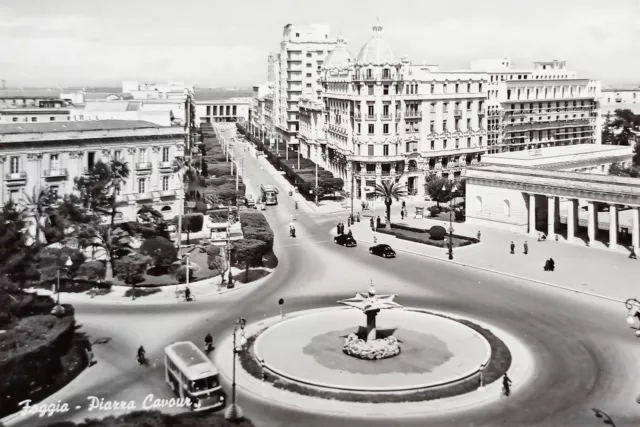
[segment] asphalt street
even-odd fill
[[[285,298],[285,312],[336,305],[336,301],[366,290],[372,278],[378,293],[396,293],[398,302],[406,306],[437,309],[463,314],[491,323],[520,337],[533,353],[537,368],[535,377],[524,390],[515,384],[512,396],[476,409],[452,415],[393,419],[333,416],[266,404],[239,386],[238,403],[258,427],[298,426],[312,427],[345,426],[563,426],[598,426],[602,422],[595,418],[591,408],[597,408],[608,413],[619,426],[640,426],[640,405],[634,403],[640,387],[635,379],[640,368],[637,361],[638,342],[624,322],[624,307],[611,302],[474,270],[401,252],[396,259],[383,259],[370,255],[366,247],[344,248],[334,244],[331,231],[337,222],[347,220],[336,215],[307,215],[295,209],[285,189],[281,189],[278,206],[268,207],[266,214],[276,235],[275,250],[281,263],[266,283],[258,288],[249,287],[211,299],[167,306],[144,306],[142,297],[139,305],[117,305],[75,304],[78,321],[93,340],[103,338],[104,344],[96,344],[95,353],[99,363],[51,398],[84,408],[45,418],[18,419],[20,425],[46,425],[50,422],[107,416],[111,413],[86,410],[86,396],[92,395],[111,400],[141,400],[150,393],[162,398],[173,397],[164,380],[163,347],[178,340],[191,340],[199,345],[208,331],[217,339],[230,333],[238,315],[250,322],[278,314],[278,298]],[[258,184],[275,182],[268,168],[248,154],[245,160],[245,174],[255,193]],[[152,362],[150,367],[139,367],[134,359],[138,345],[144,345]],[[297,239],[288,238],[288,225],[292,212],[296,215]],[[243,147],[237,143],[236,150],[240,154]]]

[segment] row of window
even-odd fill
[[[399,144],[383,144],[383,156],[390,156],[403,154],[399,152]],[[418,142],[416,141],[405,142],[405,153],[418,152]],[[454,139],[454,147],[449,147],[449,149],[472,148],[472,139],[467,137],[466,143],[466,147],[461,146],[460,139]],[[375,144],[367,144],[367,156],[375,156]],[[363,148],[366,144],[357,144],[357,155],[361,155]],[[444,150],[448,149],[448,140],[442,140],[442,149]],[[430,143],[430,150],[435,151],[436,141],[432,140]],[[482,146],[482,137],[480,137],[478,142],[479,146]],[[394,150],[390,151],[390,147],[394,148]]]
[[[557,87],[550,88],[546,87],[541,90],[539,87],[534,90],[527,88],[523,90],[519,89],[514,90],[510,89],[507,89],[507,100],[511,100],[513,96],[515,100],[541,99],[553,98],[558,98],[556,97],[564,98],[568,95],[569,97],[578,96],[584,93],[585,88],[575,87],[570,85],[569,87],[561,86],[559,92]],[[596,89],[589,87],[587,89],[587,93],[593,93]]]

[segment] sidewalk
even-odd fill
[[[582,245],[564,242],[548,241],[538,242],[536,237],[453,222],[454,234],[475,237],[481,231],[481,243],[454,249],[454,259],[449,261],[446,249],[399,239],[382,233],[375,233],[378,243],[390,244],[394,249],[461,265],[489,271],[527,280],[619,301],[638,296],[640,289],[637,284],[640,273],[640,262],[632,259],[628,259],[625,253],[598,247],[586,247]],[[435,225],[443,226],[448,230],[450,223],[431,219],[413,219],[414,207],[407,203],[409,218],[401,220],[399,214],[400,204],[395,202],[392,208],[392,222],[427,229]],[[361,241],[372,243],[374,234],[369,227],[369,218],[375,212],[365,211],[360,213],[362,220],[352,226],[354,236]],[[543,272],[544,261],[552,257],[557,264],[554,272]],[[523,255],[523,245],[526,240],[529,247],[528,255]],[[516,247],[514,256],[510,254],[510,244],[513,240]],[[374,214],[384,217],[383,209],[377,209]],[[418,204],[426,206],[427,202]]]
[[[64,292],[60,293],[60,299],[62,303],[67,304],[81,303],[106,304],[124,304],[163,305],[180,303],[185,301],[176,299],[176,290],[184,290],[186,284],[180,284],[176,285],[169,285],[157,288],[159,292],[153,294],[137,297],[133,299],[129,296],[125,296],[126,292],[132,288],[128,286],[113,285],[109,294],[92,296],[90,291],[79,293],[68,293]],[[225,287],[219,288],[220,278],[215,277],[189,283],[189,287],[195,299],[194,301],[198,301],[225,294],[252,286],[260,286],[270,275],[246,284],[235,281],[233,288],[229,289]],[[37,288],[29,288],[27,292],[36,292],[41,295],[49,295],[53,297],[56,295],[54,291]],[[232,273],[234,276],[244,271],[244,270],[232,267]],[[273,269],[261,268],[272,272],[273,274]],[[141,287],[137,287],[138,290],[146,288]]]

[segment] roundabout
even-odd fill
[[[335,308],[313,313],[298,315],[269,327],[258,336],[253,347],[254,356],[272,373],[292,381],[333,390],[369,392],[397,392],[426,389],[454,383],[478,374],[480,367],[489,363],[491,356],[491,347],[485,338],[473,329],[452,319],[429,313],[409,310],[393,310],[381,312],[378,318],[378,332],[379,336],[394,335],[402,349],[397,356],[379,360],[367,360],[354,358],[343,352],[343,343],[350,334],[358,332],[364,316],[356,310],[348,308]]]

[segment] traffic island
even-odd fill
[[[511,366],[511,353],[504,342],[488,330],[473,322],[430,312],[412,309],[385,311],[379,317],[379,333],[396,337],[403,351],[395,357],[378,360],[362,360],[343,354],[342,343],[346,337],[357,332],[358,326],[344,327],[349,324],[357,325],[363,315],[354,310],[337,308],[306,313],[294,313],[290,318],[260,330],[249,338],[244,350],[238,354],[242,368],[253,377],[282,390],[312,397],[350,402],[385,403],[418,402],[446,398],[468,393],[498,380]]]

